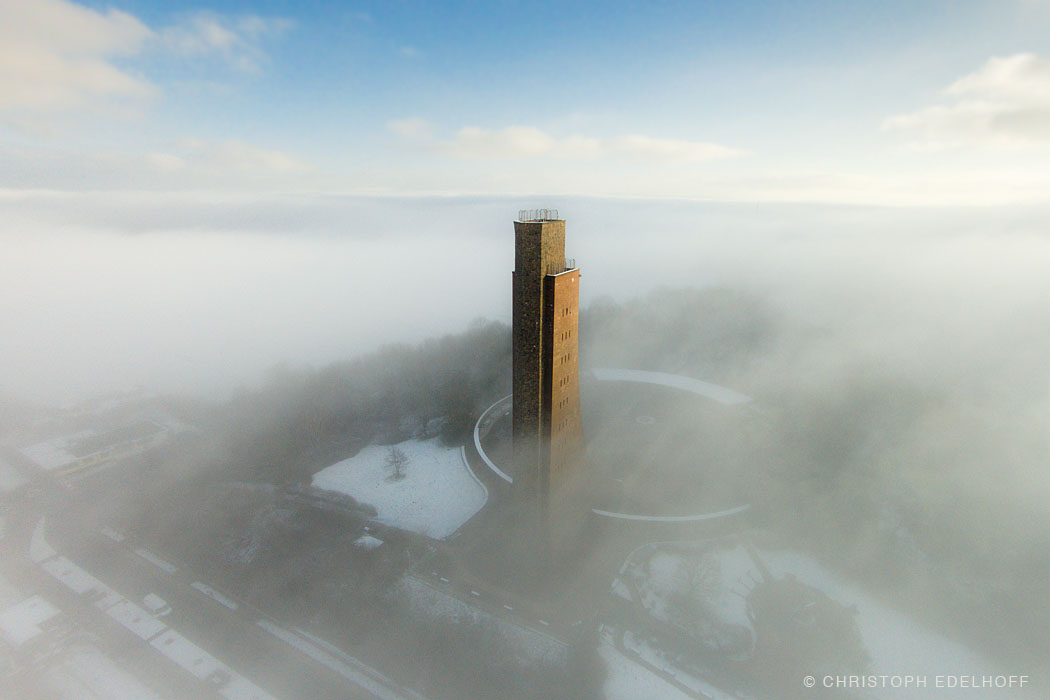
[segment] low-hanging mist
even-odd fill
[[[137,386],[169,392],[222,396],[240,384],[252,384],[276,363],[317,364],[353,356],[391,342],[412,342],[460,328],[476,317],[510,321],[511,217],[526,201],[450,198],[409,199],[299,196],[236,197],[31,193],[3,196],[5,254],[0,261],[0,313],[5,361],[0,386],[21,398],[51,403]],[[582,306],[604,297],[623,301],[661,285],[703,288],[714,285],[763,293],[772,305],[811,328],[835,329],[826,360],[831,364],[869,354],[921,375],[979,372],[1006,364],[1003,352],[1034,359],[1045,344],[1040,325],[1047,288],[1048,241],[1040,210],[882,209],[763,204],[577,199],[558,203],[570,223],[570,251],[583,269]],[[1038,378],[1019,378],[1009,385],[1038,386]]]
[[[581,367],[623,367],[683,374],[737,389],[755,398],[761,416],[746,428],[747,456],[734,455],[688,423],[667,428],[706,436],[674,469],[717,460],[727,470],[748,470],[742,485],[761,525],[788,546],[806,550],[882,594],[895,606],[981,649],[1005,667],[1036,670],[1050,644],[1050,542],[1046,533],[1050,407],[1050,236],[1038,211],[873,209],[737,204],[573,200],[559,203],[571,232],[569,253],[582,268]],[[128,492],[140,529],[177,550],[192,526],[202,534],[231,516],[210,512],[216,479],[291,485],[371,443],[395,444],[440,418],[442,440],[462,442],[481,410],[509,391],[511,219],[520,204],[493,200],[312,198],[195,202],[162,211],[148,196],[116,203],[103,196],[40,194],[5,199],[10,227],[0,270],[5,416],[15,425],[21,400],[42,405],[136,385],[180,399],[172,406],[205,431],[193,457],[178,455],[180,476],[150,496]]]

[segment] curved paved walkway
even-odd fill
[[[590,370],[590,374],[599,381],[616,381],[664,386],[700,395],[726,405],[737,405],[751,402],[753,398],[725,387],[681,375],[660,372],[626,369],[595,368]]]
[[[481,440],[487,433],[492,424],[493,417],[494,412],[504,404],[509,406],[513,395],[507,395],[496,402],[483,412],[476,423],[473,434],[474,438],[475,449],[482,460],[495,474],[507,483],[513,483],[513,478],[504,472],[488,457],[481,444]]]
[[[709,398],[725,405],[740,405],[752,402],[751,397],[724,387],[681,375],[660,372],[626,369],[596,368],[589,371],[590,375],[598,381],[614,381],[650,384],[681,390]],[[592,513],[601,517],[623,520],[656,523],[683,523],[709,520],[732,516],[750,510],[750,503],[715,512],[673,516],[665,516],[621,513],[592,508]],[[513,478],[500,469],[487,455],[481,443],[491,426],[498,411],[511,404],[512,394],[498,400],[483,412],[476,423],[474,430],[474,445],[479,456],[492,472],[508,484],[513,484]]]

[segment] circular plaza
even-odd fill
[[[681,375],[640,370],[596,368],[581,373],[583,425],[587,448],[588,505],[596,517],[621,522],[689,523],[728,518],[748,511],[754,498],[764,459],[754,437],[756,425],[762,418],[751,397],[725,387]],[[506,396],[483,412],[474,428],[474,445],[483,463],[498,480],[509,485],[514,479],[511,440],[511,396]]]

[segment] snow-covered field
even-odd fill
[[[838,576],[807,556],[794,552],[782,551],[760,551],[760,555],[773,575],[778,577],[788,573],[794,574],[798,580],[822,591],[839,602],[857,605],[857,622],[862,636],[872,658],[873,674],[927,676],[928,688],[871,690],[873,696],[906,700],[944,698],[948,694],[969,692],[935,687],[935,676],[990,676],[1025,673],[1023,669],[997,669],[980,654],[927,628],[870,596],[856,585]],[[981,700],[990,700],[1032,698],[1036,696],[1018,689],[982,688],[968,691],[980,696]]]
[[[485,505],[488,492],[469,470],[464,461],[461,448],[447,448],[438,437],[427,440],[408,440],[395,445],[408,458],[403,480],[391,480],[388,462],[390,446],[370,445],[352,457],[325,468],[313,476],[312,483],[314,487],[343,493],[376,508],[379,522],[442,540],[448,537]]]
[[[997,669],[980,654],[927,628],[868,594],[859,586],[834,573],[806,555],[786,550],[759,550],[758,554],[775,579],[791,574],[799,581],[823,592],[840,604],[856,606],[858,628],[872,660],[871,676],[926,676],[927,688],[867,688],[871,697],[910,700],[944,697],[953,691],[935,685],[937,676],[976,677],[1025,673],[1017,669]],[[705,608],[727,622],[750,627],[743,596],[762,576],[744,546],[700,547],[688,554],[689,544],[683,543],[683,548],[670,543],[656,552],[637,551],[613,586],[613,592],[624,598],[639,600],[649,613],[658,619],[668,620],[667,597],[682,585],[699,560],[716,574],[705,598]],[[989,700],[1036,697],[1018,689],[983,688],[974,692]],[[669,672],[681,672],[655,654],[650,663]],[[611,674],[625,675],[624,670],[616,670],[608,657],[611,652],[603,651]],[[611,692],[607,684],[607,697],[622,697],[622,693]],[[616,659],[615,664],[631,663],[629,659]],[[630,592],[632,586],[638,593],[637,599]]]
[[[638,593],[639,600],[648,613],[657,619],[666,622],[674,622],[676,613],[668,610],[668,601],[676,595],[688,594],[691,582],[698,566],[708,571],[703,596],[703,610],[706,616],[713,621],[750,630],[752,626],[748,615],[745,594],[759,574],[743,548],[737,547],[726,550],[695,551],[655,550],[646,561],[635,561],[624,569],[620,577],[631,579]],[[617,579],[613,587],[614,592],[629,600],[634,599],[623,580]],[[635,559],[643,559],[646,553],[643,549]]]

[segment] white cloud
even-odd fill
[[[165,48],[179,56],[187,58],[197,58],[218,56],[235,68],[249,72],[257,72],[266,58],[260,43],[265,39],[282,34],[292,26],[289,20],[278,18],[266,18],[253,15],[237,17],[224,17],[211,12],[198,12],[184,18],[181,22],[165,29],[159,35],[160,42]]]
[[[282,151],[267,149],[236,140],[218,142],[195,139],[188,139],[176,144],[175,153],[156,152],[147,155],[147,163],[156,170],[169,172],[191,168],[207,171],[212,174],[228,174],[253,176],[282,175],[302,173],[312,169],[307,163]]]
[[[699,161],[732,157],[743,155],[742,151],[714,143],[658,138],[635,134],[614,139],[607,145],[611,151],[643,158],[670,160]]]
[[[146,155],[146,162],[150,168],[160,172],[176,172],[184,169],[187,165],[186,160],[180,156],[164,152],[153,152]]]
[[[958,79],[942,91],[944,102],[912,113],[890,117],[883,122],[882,130],[898,130],[917,134],[921,145],[928,148],[971,146],[1015,147],[1050,141],[1050,59],[1030,53],[1022,53],[1004,57],[992,57],[978,70]]]
[[[387,122],[387,129],[392,133],[400,137],[410,139],[429,139],[432,135],[432,127],[428,121],[418,117],[411,117],[407,118],[392,120]]]
[[[538,128],[523,126],[512,126],[499,130],[493,130],[477,127],[465,127],[459,130],[451,141],[440,142],[438,146],[441,151],[450,155],[463,158],[505,158],[543,156],[557,154],[568,156],[577,154],[568,152],[565,145]]]
[[[148,81],[113,64],[111,58],[136,54],[154,33],[132,15],[112,9],[102,12],[80,6],[65,0],[0,0],[0,113],[13,121],[27,121],[32,113],[48,112],[101,105],[107,100],[126,98],[139,99],[153,94],[156,90]]]
[[[204,12],[189,15],[176,25],[155,31],[132,15],[111,8],[101,12],[66,0],[0,0],[0,120],[30,131],[46,132],[53,121],[62,114],[73,114],[79,119],[86,110],[115,114],[140,106],[149,98],[160,93],[159,87],[119,62],[141,58],[147,50],[159,50],[179,60],[216,57],[239,70],[254,72],[266,61],[261,42],[286,31],[291,26],[287,20],[254,16],[226,17]]]
[[[583,160],[613,157],[629,159],[694,162],[733,157],[743,155],[743,151],[713,143],[653,137],[639,134],[626,135],[610,139],[602,139],[577,135],[557,137],[533,126],[510,126],[500,129],[491,129],[473,126],[463,127],[450,140],[436,140],[432,138],[433,129],[429,123],[417,117],[388,122],[388,129],[397,135],[423,142],[430,149],[456,158],[485,159],[553,158]]]
[[[317,190],[331,181],[310,163],[290,153],[236,140],[226,141],[187,139],[154,150],[135,153],[131,152],[55,146],[0,144],[0,193],[8,187],[10,192],[42,190],[77,192],[85,190],[122,192],[145,191],[171,191],[244,192]]]
[[[945,90],[946,94],[954,96],[972,96],[1012,100],[1024,100],[1037,99],[1044,102],[1050,99],[1050,59],[1042,58],[1030,53],[1023,53],[1005,57],[993,57],[980,69],[956,81]]]

